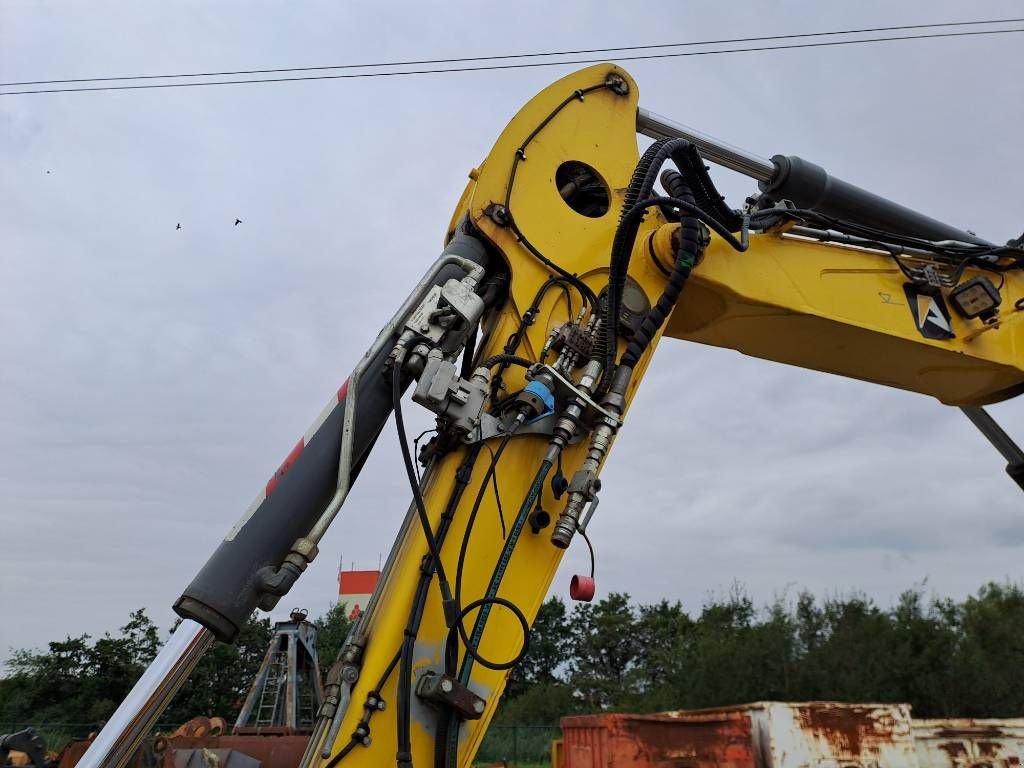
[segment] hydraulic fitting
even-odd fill
[[[257,574],[259,595],[258,606],[261,610],[270,611],[291,588],[318,553],[318,547],[310,539],[300,538],[294,542],[291,549],[279,567],[267,566],[259,570]]]
[[[601,486],[597,473],[604,458],[609,451],[620,423],[619,419],[625,407],[625,394],[633,369],[624,365],[617,368],[611,385],[601,404],[606,414],[592,432],[588,453],[581,468],[575,473],[568,487],[569,499],[552,532],[551,541],[556,547],[564,549],[568,547],[580,524],[580,517],[586,504],[591,503],[591,509],[587,519],[593,514],[598,502],[597,494]],[[589,366],[584,375],[590,372]]]
[[[584,506],[588,503],[597,504],[597,495],[601,487],[601,482],[596,473],[596,469],[582,468],[575,473],[569,485],[569,499],[564,510],[560,515],[551,535],[551,541],[556,547],[567,549],[576,531]]]

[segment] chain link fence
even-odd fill
[[[491,724],[483,740],[477,758],[478,763],[486,764],[506,762],[511,765],[521,766],[530,765],[550,766],[551,746],[552,740],[560,738],[561,733],[559,725],[539,725]]]

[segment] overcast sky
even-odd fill
[[[437,253],[464,180],[520,105],[574,66],[510,71],[266,85],[0,97],[0,654],[71,635],[116,629],[139,606],[167,627],[173,602]],[[621,589],[640,599],[679,598],[690,611],[738,581],[761,603],[805,587],[820,595],[862,590],[883,604],[921,581],[939,594],[962,597],[989,580],[1021,579],[1022,495],[1003,473],[1003,461],[958,412],[925,397],[743,357],[731,351],[667,341],[659,350],[605,472],[601,507],[593,526],[599,594]],[[586,48],[1024,15],[1021,2],[790,2],[499,3],[67,2],[1,0],[0,71],[3,81],[326,64]],[[628,62],[645,106],[763,155],[798,152],[850,180],[1001,243],[1024,228],[1020,127],[1024,124],[1022,35]],[[337,559],[372,568],[389,547],[408,501],[392,428],[388,428],[313,566],[281,606],[324,611],[335,596]],[[551,592],[567,597],[569,574],[586,569],[584,551],[572,548]],[[991,408],[1009,431],[1024,439],[1024,402]],[[724,191],[739,205],[752,183],[718,174]]]

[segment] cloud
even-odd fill
[[[143,605],[166,627],[171,604],[435,255],[466,177],[518,106],[567,68],[376,80],[0,99],[0,360],[0,523],[3,534],[0,652],[86,631],[101,635]],[[988,579],[1019,578],[1019,493],[1003,474],[1000,458],[955,411],[906,393],[753,360],[729,351],[667,341],[660,350],[607,466],[601,506],[593,526],[600,590],[627,590],[642,599],[681,597],[690,607],[737,579],[766,601],[792,583],[819,590],[860,588],[883,601],[927,575],[937,591],[963,596]],[[1024,104],[1006,98],[1004,78],[1016,62],[1012,41],[960,41],[632,63],[644,105],[762,154],[797,152],[879,192],[997,239],[1018,233],[1015,126],[1024,123]],[[243,5],[108,6],[106,12],[38,3],[6,11],[0,65],[6,80],[515,52],[750,34],[778,33],[961,17],[960,5],[866,3],[842,8],[776,4],[770,16],[719,4],[586,5],[534,3],[447,8],[425,5],[380,8],[311,4],[302,13]],[[290,597],[317,614],[334,598],[336,560],[372,567],[388,549],[408,503],[389,426],[316,563]],[[587,569],[585,554],[573,547],[552,588],[564,596],[570,573]],[[1023,434],[1024,406],[1014,402],[992,409],[1012,433]],[[715,172],[732,201],[751,192],[750,181]],[[1013,3],[977,5],[977,16],[999,17]]]

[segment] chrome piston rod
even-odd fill
[[[213,633],[201,625],[191,620],[182,620],[166,644],[100,732],[78,763],[78,768],[121,768],[126,765],[171,699],[188,677],[214,640]]]
[[[769,182],[776,173],[776,166],[771,160],[726,143],[701,132],[643,108],[639,108],[637,114],[637,132],[654,139],[673,138],[683,138],[693,144],[707,160],[755,179],[760,182]]]

